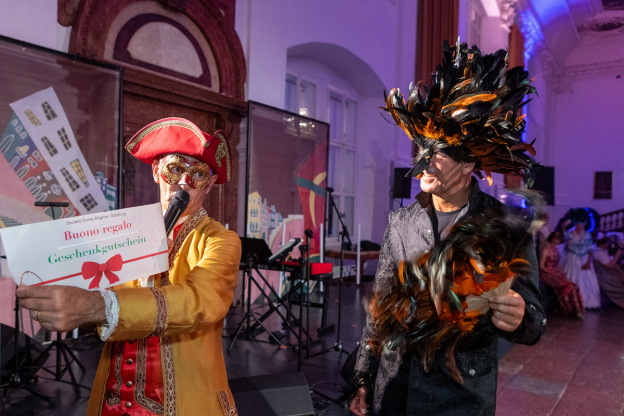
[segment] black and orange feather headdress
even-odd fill
[[[393,89],[386,97],[386,111],[390,113],[398,126],[402,127],[419,148],[410,175],[417,176],[428,167],[430,158],[437,152],[443,152],[457,162],[475,163],[474,173],[481,178],[483,171],[491,184],[491,172],[523,176],[525,186],[530,186],[532,182],[531,168],[536,163],[530,155],[535,156],[533,145],[522,141],[522,135],[526,123],[521,108],[531,100],[525,100],[526,95],[537,92],[523,67],[508,68],[508,53],[502,49],[484,56],[476,45],[469,49],[466,43],[460,43],[459,38],[452,48],[445,40],[443,62],[432,76],[434,84],[430,87],[420,81],[416,86],[410,85],[407,103],[398,89]]]

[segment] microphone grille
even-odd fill
[[[189,193],[185,190],[181,189],[182,190],[177,191],[172,198],[169,205],[171,206],[172,205],[178,207],[183,210],[185,209],[189,202],[190,198],[190,197]]]

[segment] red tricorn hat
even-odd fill
[[[218,177],[216,184],[224,183],[230,180],[231,172],[231,164],[229,148],[225,136],[222,131],[215,132],[212,136],[202,131],[194,124],[186,119],[174,117],[158,120],[144,127],[136,133],[124,148],[138,159],[146,163],[151,164],[153,160],[163,155],[175,153],[192,157],[209,164]]]

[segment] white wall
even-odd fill
[[[624,139],[622,128],[622,114],[624,107],[624,78],[616,78],[617,74],[624,76],[624,71],[620,70],[596,76],[587,77],[570,83],[571,91],[557,94],[552,148],[556,179],[556,203],[564,205],[592,207],[600,213],[604,213],[624,208]],[[613,200],[593,200],[593,180],[595,171],[613,171]]]
[[[574,48],[567,57],[565,61],[565,66],[570,67],[578,65],[587,65],[594,64],[599,66],[611,61],[618,61],[624,59],[624,40],[622,36],[605,36],[599,41],[583,43]]]
[[[485,54],[490,54],[500,49],[508,49],[509,33],[506,29],[502,27],[500,17],[485,17],[482,19],[481,40],[480,49]]]
[[[322,42],[339,45],[349,50],[367,63],[387,86],[397,81],[398,72],[402,72],[403,68],[397,68],[398,52],[405,56],[413,62],[415,51],[415,28],[416,2],[409,0],[343,0],[338,2],[331,0],[306,1],[302,0],[289,1],[283,0],[238,0],[236,6],[236,29],[242,42],[248,64],[249,99],[279,107],[283,106],[284,84],[281,76],[285,71],[287,49],[291,46],[313,42]],[[411,77],[414,71],[412,64],[409,72]],[[402,25],[404,34],[399,35]]]
[[[2,0],[0,3],[0,35],[6,36],[31,43],[41,46],[65,52],[68,50],[70,28],[66,28],[57,23],[57,12],[58,2],[54,0]]]
[[[537,153],[535,160],[549,167],[552,162],[547,154],[548,148],[545,144],[548,135],[545,130],[546,124],[546,109],[550,107],[545,104],[553,93],[549,85],[546,80],[546,75],[542,67],[540,59],[529,59],[527,65],[527,69],[530,77],[535,78],[532,84],[537,89],[537,95],[528,96],[533,100],[526,107],[527,120],[526,139],[529,143],[535,139],[534,147]]]
[[[248,66],[247,99],[284,109],[285,79],[287,70],[317,81],[317,101],[316,118],[327,121],[327,92],[324,85],[334,85],[359,97],[357,125],[358,154],[357,159],[357,188],[355,224],[362,223],[362,238],[380,242],[387,223],[390,201],[391,160],[398,166],[411,166],[411,144],[403,131],[381,118],[379,106],[384,106],[382,90],[400,86],[405,92],[410,82],[414,81],[416,39],[416,2],[412,0],[325,0],[308,1],[300,0],[237,0],[236,29],[242,43]],[[288,59],[288,49],[307,44],[328,44],[333,54],[342,47],[350,54],[342,62],[334,57],[332,67],[302,59]],[[372,74],[368,79],[375,78],[380,86],[371,90],[370,85],[360,85],[354,81],[363,73]]]

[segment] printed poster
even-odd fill
[[[70,206],[62,208],[56,208],[55,214],[56,218],[61,218],[79,215],[79,212],[70,200],[48,164],[44,155],[40,152],[17,116],[13,114],[8,125],[5,130],[0,141],[0,149],[12,172],[8,171],[5,161],[0,161],[10,181],[9,188],[26,187],[36,202],[67,202]],[[4,190],[0,194],[6,194],[6,190]],[[50,208],[47,209],[51,216]],[[29,202],[32,198],[27,198]]]
[[[52,176],[56,179],[56,184],[51,184],[46,192],[58,196],[62,190],[78,213],[93,213],[108,210],[109,204],[85,159],[77,143],[73,132],[66,115],[54,90],[50,87],[10,104],[19,122],[19,127],[12,118],[9,128],[14,126],[19,137],[23,142],[19,147],[15,147],[15,154],[8,155],[4,154],[11,165],[21,163],[23,168],[28,162],[22,161],[23,156],[32,152],[32,160],[40,163],[44,161],[44,156],[50,170],[41,171],[44,179],[50,181]],[[18,133],[17,127],[25,129]]]

